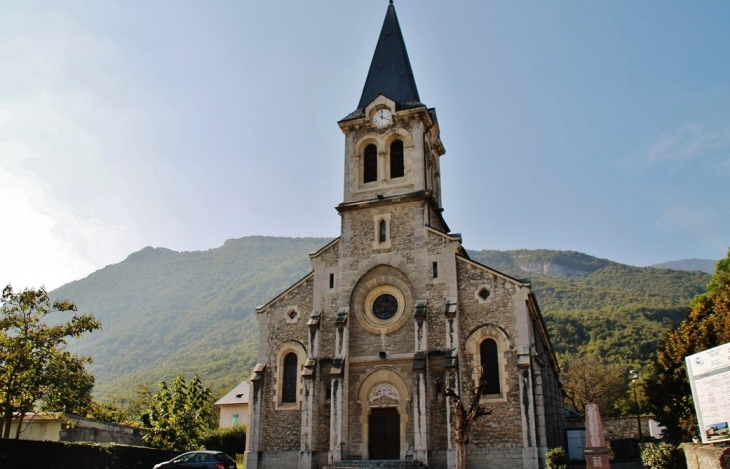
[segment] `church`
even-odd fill
[[[477,396],[492,413],[474,421],[466,449],[469,468],[544,468],[547,449],[563,445],[564,419],[558,366],[535,295],[528,281],[516,279],[470,259],[459,234],[452,232],[444,219],[441,196],[440,158],[444,153],[436,111],[421,102],[394,6],[391,0],[357,108],[337,123],[345,136],[343,200],[336,208],[341,218],[341,236],[310,255],[311,273],[256,310],[260,331],[257,363],[250,376],[250,410],[245,468],[402,467],[452,468],[456,466],[455,421],[450,400],[439,383],[451,381],[464,397],[481,382]]]

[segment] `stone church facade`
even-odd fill
[[[350,460],[413,460],[431,468],[455,467],[454,422],[449,400],[434,381],[450,378],[466,397],[483,369],[485,380],[479,398],[493,412],[474,423],[468,448],[468,467],[505,468],[543,468],[546,449],[563,443],[564,419],[557,364],[537,302],[529,282],[516,279],[469,259],[459,234],[451,233],[442,215],[439,159],[445,152],[435,111],[421,103],[394,8],[390,3],[358,108],[338,123],[345,136],[344,200],[337,208],[341,218],[341,236],[310,255],[312,272],[257,310],[260,330],[258,361],[251,376],[250,417],[246,456],[246,468],[318,468]]]

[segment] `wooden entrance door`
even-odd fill
[[[400,459],[400,417],[397,408],[376,408],[371,410],[369,421],[369,459],[376,460],[388,459],[395,460]]]

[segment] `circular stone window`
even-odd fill
[[[356,309],[356,316],[364,328],[369,331],[376,334],[387,334],[393,332],[401,327],[410,316],[406,313],[408,307],[412,308],[412,301],[408,301],[402,290],[397,286],[389,284],[382,284],[373,287],[363,296],[360,297],[362,302]]]
[[[388,320],[394,317],[398,311],[398,300],[393,295],[385,293],[377,297],[373,303],[372,311],[375,317],[381,320]]]

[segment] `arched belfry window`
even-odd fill
[[[391,143],[390,148],[390,178],[398,178],[404,176],[404,150],[403,141],[399,140],[396,140]]]
[[[379,225],[379,243],[385,243],[387,240],[387,224],[386,220],[380,220]]]
[[[364,151],[363,168],[363,182],[365,183],[372,182],[376,181],[378,176],[377,163],[378,156],[377,155],[377,148],[374,144],[370,144],[366,146]]]
[[[293,352],[287,354],[284,359],[283,364],[284,369],[283,374],[282,396],[281,403],[292,403],[296,402],[297,382],[297,374],[298,362],[297,355]]]
[[[481,342],[479,351],[480,355],[480,362],[483,372],[482,394],[498,394],[501,392],[499,370],[498,351],[497,342],[489,337]]]

